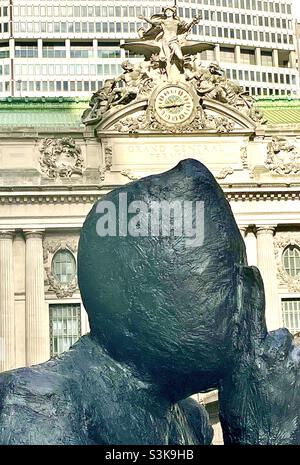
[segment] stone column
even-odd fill
[[[257,241],[255,233],[253,229],[249,229],[245,239],[247,253],[248,265],[251,266],[256,266],[257,268]]]
[[[279,59],[278,50],[276,49],[274,49],[272,53],[273,67],[277,67],[278,69],[279,65]]]
[[[49,318],[45,302],[44,279],[43,246],[42,245],[43,231],[39,230],[37,231],[24,231],[26,240],[26,364],[29,366],[45,361],[49,358]]]
[[[93,58],[97,59],[98,57],[98,41],[97,39],[93,39]]]
[[[290,54],[289,59],[290,63],[290,67],[292,68],[296,68],[297,66],[296,56],[296,52],[295,51],[291,51]]]
[[[25,336],[26,332],[25,325],[26,316],[25,309],[26,302],[25,293],[25,267],[26,245],[23,232],[17,232],[14,239],[13,246],[13,256],[14,260],[13,264],[14,270],[14,280],[15,302],[15,319],[16,355],[16,368],[22,367],[26,366],[26,343]]]
[[[235,58],[235,63],[240,64],[241,62],[241,47],[238,45],[236,45],[234,50]]]
[[[9,40],[10,57],[10,59],[14,59],[15,57],[15,39],[11,38]]]
[[[278,295],[277,272],[277,267],[275,257],[273,237],[274,236],[275,226],[259,226],[257,229],[257,255],[258,267],[261,273],[264,282],[266,302],[266,318],[268,330],[271,331],[277,329],[282,326],[282,322],[280,304],[280,300]]]
[[[15,368],[15,316],[14,293],[14,281],[13,258],[13,231],[0,231],[0,371],[6,371]]]
[[[10,81],[11,91],[11,95],[14,96],[16,95],[17,85],[16,87],[14,68],[13,70],[14,65],[15,51],[15,42],[13,38],[10,38],[9,41],[9,48],[10,68],[10,78],[9,76]]]
[[[260,48],[256,48],[255,51],[255,58],[256,64],[257,66],[261,66],[261,50]]]
[[[71,49],[70,43],[70,39],[66,39],[65,41],[66,55],[66,59],[70,59],[70,47]]]
[[[120,48],[121,57],[122,59],[126,59],[126,51],[122,48]],[[123,45],[125,42],[125,40],[123,39],[120,40],[120,45]]]
[[[39,59],[43,58],[43,41],[42,39],[38,39],[38,58],[41,58]]]
[[[220,55],[220,45],[218,44],[216,44],[214,50],[215,61],[219,64],[221,60]]]

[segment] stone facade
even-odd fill
[[[0,328],[5,347],[2,370],[42,361],[49,357],[49,307],[50,303],[81,302],[76,280],[63,287],[56,281],[51,272],[51,261],[56,251],[68,249],[76,257],[77,244],[81,226],[86,215],[95,201],[111,189],[143,176],[163,171],[173,166],[183,158],[193,157],[206,164],[216,177],[227,195],[237,221],[245,238],[250,264],[260,267],[265,283],[267,300],[267,317],[269,330],[283,325],[280,298],[300,298],[300,286],[298,278],[290,278],[282,268],[282,253],[289,244],[300,244],[300,181],[297,165],[297,155],[300,148],[300,126],[266,126],[254,129],[243,128],[221,135],[215,131],[201,130],[195,133],[167,134],[159,131],[150,135],[140,132],[123,134],[108,127],[102,131],[81,127],[75,133],[62,130],[55,133],[36,130],[32,133],[17,127],[8,134],[3,129],[0,135],[0,154],[2,161],[0,171],[0,259],[1,275],[0,297],[1,303]],[[60,141],[68,139],[66,161],[61,160],[55,175],[43,172],[41,168],[41,149],[45,144],[61,148]],[[74,154],[68,155],[68,147],[80,155],[81,171],[65,176],[60,175],[62,165],[74,164]],[[279,171],[270,166],[270,153],[275,155],[277,166],[287,167],[290,162],[292,169]],[[274,139],[285,137],[284,146],[274,152]],[[116,125],[123,116],[123,107],[114,116],[112,124]],[[83,310],[82,332],[89,328]],[[294,148],[287,152],[286,146]]]
[[[81,102],[63,104],[62,99],[50,99],[48,113],[46,98],[36,102],[25,98],[3,102],[4,121],[15,121],[8,126],[0,125],[0,242],[0,366],[1,370],[42,362],[52,354],[58,353],[76,336],[68,334],[75,314],[65,304],[80,304],[80,296],[75,273],[69,271],[76,262],[77,245],[81,226],[93,203],[107,192],[132,180],[169,169],[183,159],[192,157],[207,165],[224,189],[245,240],[250,264],[260,268],[265,283],[267,324],[270,330],[284,325],[281,299],[299,299],[299,316],[294,315],[293,331],[300,330],[300,286],[294,261],[291,276],[285,268],[291,257],[284,264],[282,257],[288,246],[300,245],[300,124],[270,124],[260,108],[238,83],[229,80],[217,64],[202,65],[198,52],[212,46],[187,40],[191,27],[200,20],[196,17],[189,23],[183,22],[171,12],[165,11],[154,20],[150,19],[149,29],[134,42],[123,43],[122,47],[132,52],[143,52],[146,60],[137,64],[126,61],[122,64],[123,73],[115,78],[107,80],[86,105],[81,125],[78,116]],[[68,322],[56,318],[54,324],[49,315],[56,303],[69,314]],[[87,318],[82,308],[80,332],[88,331]],[[58,260],[57,268],[64,273],[63,279],[53,264],[55,256]],[[167,35],[171,29],[174,37],[171,48]],[[61,348],[53,337],[54,333],[61,338]],[[298,122],[294,106],[291,111]],[[13,120],[9,120],[9,112],[14,114]]]

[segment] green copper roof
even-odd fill
[[[88,106],[89,99],[85,98],[71,98],[61,97],[53,98],[49,97],[35,98],[26,97],[22,98],[14,97],[10,97],[0,99],[0,127],[12,129],[18,127],[24,128],[25,127],[36,129],[45,128],[62,130],[67,129],[77,129],[81,127],[81,115]],[[300,124],[300,99],[288,97],[271,97],[267,98],[257,98],[255,105],[262,109],[270,125],[289,124]]]
[[[65,98],[61,97],[55,98],[17,98],[9,97],[0,100],[0,127],[16,127],[45,128],[75,129],[80,127],[81,123],[81,116],[83,112],[88,106],[88,99],[78,98]]]
[[[257,99],[256,104],[263,112],[269,124],[275,125],[280,124],[300,124],[300,98],[280,97],[274,98],[270,97],[268,98],[263,98]]]

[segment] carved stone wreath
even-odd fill
[[[83,175],[84,163],[81,148],[76,144],[74,139],[70,138],[63,138],[61,139],[43,139],[39,148],[41,155],[39,162],[41,171],[47,178],[69,178],[73,175]]]
[[[58,251],[67,250],[75,254],[77,253],[78,247],[77,241],[73,240],[72,241],[64,240],[59,241],[51,240],[43,240],[43,253],[44,265],[47,277],[47,283],[50,291],[55,292],[56,296],[60,298],[72,297],[75,292],[78,291],[78,285],[76,273],[73,278],[69,283],[63,284],[56,278],[52,271],[52,260],[54,256]]]
[[[287,273],[283,265],[282,260],[282,256],[285,249],[289,246],[296,246],[300,248],[300,237],[297,237],[289,235],[276,235],[274,239],[274,244],[275,254],[277,266],[277,274],[279,282],[282,286],[286,286],[290,292],[300,292],[300,276],[293,277]]]
[[[268,143],[267,152],[267,157],[265,162],[265,166],[272,172],[276,174],[283,175],[296,175],[300,174],[300,154],[297,148],[288,141],[288,139],[284,138],[273,137],[271,142]]]

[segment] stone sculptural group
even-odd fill
[[[186,40],[187,36],[200,20],[200,17],[196,17],[189,23],[180,20],[176,15],[176,8],[164,8],[162,15],[155,15],[149,19],[143,17],[139,18],[150,24],[150,28],[141,32],[138,40],[124,42],[122,46],[128,53],[144,55],[144,60],[134,64],[128,59],[122,63],[123,73],[115,79],[109,79],[105,80],[103,87],[93,94],[90,104],[90,108],[85,111],[82,118],[84,124],[92,124],[101,119],[109,112],[115,111],[116,107],[127,105],[140,99],[151,98],[151,95],[157,86],[173,82],[181,82],[192,88],[197,94],[200,100],[204,97],[229,105],[244,113],[254,121],[263,124],[265,120],[261,112],[253,106],[255,100],[246,93],[244,88],[234,81],[227,79],[226,75],[217,63],[210,63],[207,67],[203,64],[200,56],[201,52],[215,49],[212,44],[202,43]],[[123,87],[119,87],[118,83],[123,83]]]

